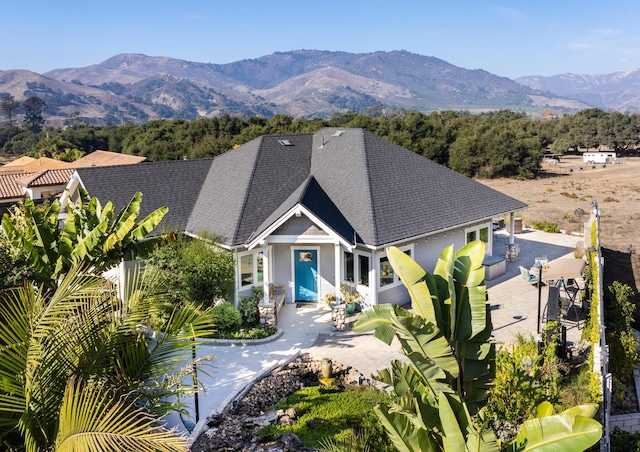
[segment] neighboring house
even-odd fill
[[[408,302],[408,294],[391,268],[385,253],[386,246],[395,245],[404,250],[425,268],[432,270],[443,248],[451,243],[457,249],[470,241],[481,239],[487,243],[487,255],[492,254],[492,219],[524,209],[527,205],[423,157],[360,129],[324,129],[314,134],[263,136],[212,159],[150,163],[128,166],[77,169],[67,187],[72,199],[77,198],[77,188],[81,186],[104,203],[111,199],[117,209],[123,208],[137,190],[143,193],[141,217],[166,204],[170,209],[160,228],[183,231],[196,237],[204,231],[214,232],[221,246],[233,252],[236,258],[236,298],[251,293],[252,288],[277,284],[286,286],[286,302],[317,301],[327,294],[339,295],[341,283],[350,283],[362,295],[368,304]]]
[[[0,217],[6,212],[16,203],[25,199],[25,197],[33,197],[30,195],[34,192],[36,197],[31,199],[40,199],[54,191],[59,194],[64,188],[72,171],[68,172],[67,179],[59,182],[56,188],[48,184],[54,180],[48,177],[42,177],[38,180],[30,181],[31,175],[35,179],[44,174],[49,170],[54,170],[64,168],[68,165],[67,163],[45,157],[35,159],[31,157],[23,156],[13,161],[0,166]],[[33,182],[32,187],[28,186]]]
[[[63,192],[76,168],[87,167],[136,164],[147,160],[145,157],[135,156],[105,151],[97,150],[73,162],[69,163],[45,157],[36,159],[25,156],[0,166],[0,214],[4,213],[12,205],[27,198],[37,200],[57,197]]]
[[[71,167],[66,169],[57,169],[49,170],[33,173],[29,173],[15,180],[16,184],[22,188],[23,198],[25,197],[35,200],[45,198],[53,198],[59,195],[65,188],[71,176],[75,170]]]
[[[67,167],[68,163],[46,157],[41,157],[37,159],[25,156],[23,156],[16,160],[0,166],[0,174],[27,173],[31,173],[43,171],[51,169],[61,169]]]
[[[141,163],[147,160],[147,157],[124,154],[101,150],[96,150],[86,155],[79,159],[69,163],[64,167],[69,168],[76,168],[87,167],[104,166],[125,165]]]

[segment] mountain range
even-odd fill
[[[404,51],[376,52],[360,54],[311,50],[296,50],[225,64],[199,63],[165,57],[154,57],[137,54],[120,54],[98,64],[82,68],[56,69],[43,74],[22,70],[0,70],[0,96],[10,94],[20,101],[36,95],[48,104],[47,125],[62,125],[70,116],[94,124],[139,123],[162,118],[194,119],[224,114],[268,117],[280,113],[298,117],[325,117],[348,111],[363,111],[373,104],[389,109],[412,109],[426,112],[445,109],[475,112],[499,109],[539,112],[549,108],[569,112],[597,106],[609,109],[625,106],[627,112],[640,109],[640,83],[633,78],[622,79],[615,85],[608,79],[599,83],[587,76],[564,77],[561,82],[552,77],[524,77],[516,81],[484,71],[460,68],[435,57],[424,56]],[[604,84],[611,87],[610,91],[598,90]]]

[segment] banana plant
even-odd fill
[[[406,337],[417,334],[415,330],[410,329],[413,325],[423,324],[438,332],[439,344],[445,344],[453,360],[446,369],[439,369],[448,376],[448,382],[464,401],[475,406],[484,400],[495,376],[495,345],[489,340],[492,328],[490,313],[486,301],[486,289],[482,264],[484,256],[484,242],[476,241],[468,244],[454,254],[453,245],[445,248],[439,258],[433,274],[428,273],[414,260],[396,247],[388,247],[387,255],[391,264],[410,294],[412,313],[396,308],[395,312],[402,312],[399,318],[408,319],[420,318],[420,320],[397,322],[389,322],[389,308],[376,307],[361,316],[354,326],[355,331],[367,331],[376,328],[376,337],[383,338],[388,344],[393,336]],[[416,356],[416,361],[424,358],[425,347],[416,348],[401,339],[404,353],[409,357]],[[432,366],[440,367],[437,361],[433,361]],[[416,369],[416,362],[412,361]]]
[[[142,196],[140,192],[136,193],[128,203],[114,219],[114,206],[110,201],[103,207],[97,198],[90,198],[84,190],[80,190],[79,202],[69,204],[63,223],[60,227],[60,203],[55,199],[48,207],[36,206],[32,200],[28,199],[19,207],[4,215],[2,221],[2,231],[15,255],[25,254],[32,266],[36,280],[51,289],[55,288],[58,281],[67,274],[71,267],[79,265],[89,265],[96,274],[105,271],[123,261],[145,256],[159,242],[165,239],[161,236],[149,237],[168,211],[167,207],[159,208],[138,222]]]
[[[372,377],[392,387],[392,401],[376,406],[375,411],[396,448],[401,451],[448,451],[497,452],[501,448],[492,430],[487,428],[481,408],[495,376],[495,347],[490,338],[492,329],[490,311],[487,305],[482,262],[484,255],[484,243],[477,241],[468,244],[455,253],[450,245],[441,254],[432,275],[398,248],[387,248],[388,259],[411,296],[411,311],[393,305],[378,305],[362,313],[353,326],[354,331],[375,331],[374,336],[388,344],[397,337],[406,360],[393,360],[390,369],[381,371]],[[584,450],[597,442],[601,434],[601,425],[592,419],[594,407],[579,407],[557,415],[552,415],[545,404],[538,411],[540,418],[526,422],[514,443],[508,445],[510,451],[555,451]]]

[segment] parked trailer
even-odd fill
[[[600,163],[604,164],[609,163],[615,163],[616,157],[615,152],[585,152],[583,155],[583,159],[584,163],[594,164],[595,163]]]

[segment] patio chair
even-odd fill
[[[531,284],[538,284],[539,282],[539,277],[536,275],[532,274],[529,270],[522,266],[519,266],[520,272],[524,280]]]

